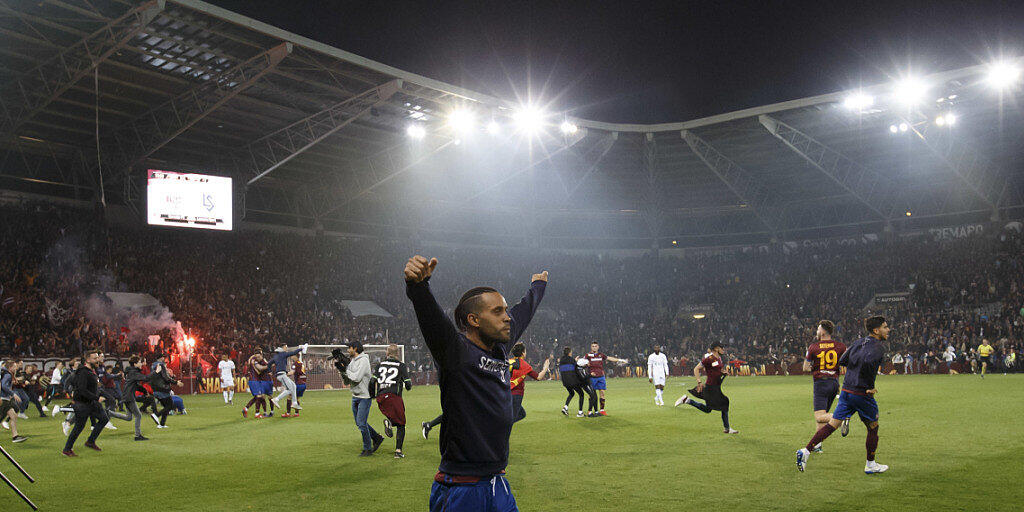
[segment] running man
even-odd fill
[[[550,360],[545,360],[541,371],[539,375],[525,359],[525,347],[521,342],[515,344],[512,349],[513,359],[510,360],[512,371],[511,389],[513,405],[513,423],[520,421],[526,417],[526,412],[522,405],[525,392],[525,380],[528,375],[535,380],[542,380],[547,374],[549,370]]]
[[[669,372],[669,366],[667,357],[661,350],[661,346],[655,346],[652,354],[649,355],[647,364],[649,383],[653,383],[655,387],[655,403],[660,406],[664,406],[663,392]]]
[[[405,435],[406,419],[404,402],[402,397],[403,389],[407,391],[412,389],[412,382],[405,364],[399,360],[399,347],[395,344],[389,344],[386,349],[386,358],[379,363],[376,373],[378,388],[376,400],[379,409],[384,416],[384,433],[390,438],[395,436],[397,430],[395,458],[405,458],[402,451]]]
[[[429,508],[432,512],[502,512],[518,510],[508,482],[502,474],[508,462],[509,442],[513,419],[507,344],[521,337],[541,302],[548,279],[547,271],[532,275],[530,289],[519,303],[510,308],[502,295],[492,287],[475,287],[464,293],[454,311],[454,324],[432,295],[428,282],[437,265],[437,260],[416,255],[407,261],[404,271],[408,297],[412,302],[421,332],[437,366],[442,409],[440,440],[441,461],[430,493]]]
[[[590,377],[590,386],[599,393],[600,401],[600,415],[607,416],[605,409],[605,397],[606,383],[604,367],[605,361],[617,362],[624,364],[628,364],[628,359],[622,359],[605,355],[600,350],[599,344],[596,342],[591,343],[591,352],[586,355],[586,359],[589,361]]]
[[[995,349],[989,344],[988,340],[983,338],[981,345],[979,345],[977,351],[981,365],[981,378],[985,377],[987,369],[991,364],[992,360],[991,356]]]
[[[280,409],[280,400],[285,397],[288,397],[296,399],[294,407],[298,412],[302,409],[301,405],[297,402],[297,391],[295,383],[288,375],[290,368],[288,362],[291,357],[300,353],[305,353],[308,345],[301,345],[297,348],[293,350],[287,350],[287,345],[280,345],[272,357],[271,364],[277,380],[285,389],[275,398],[271,398],[271,402]]]
[[[694,367],[693,373],[697,383],[696,387],[689,390],[692,395],[706,401],[703,403],[684,395],[673,404],[677,407],[682,404],[687,404],[705,413],[709,413],[713,410],[720,410],[725,434],[737,434],[738,430],[731,429],[728,416],[729,404],[729,398],[723,394],[721,387],[725,376],[729,375],[729,367],[723,363],[722,355],[726,352],[720,343],[716,342],[711,345],[710,350],[704,357],[700,363]],[[706,383],[702,381],[700,373],[703,369],[707,376]]]
[[[839,359],[839,364],[847,369],[838,403],[831,419],[815,433],[807,445],[796,452],[796,459],[798,470],[804,472],[811,451],[838,428],[844,420],[849,420],[855,411],[867,428],[865,474],[884,473],[889,467],[875,462],[875,453],[878,443],[878,407],[874,397],[877,392],[875,385],[878,367],[884,359],[884,349],[881,342],[888,340],[890,329],[884,316],[873,316],[864,320],[864,325],[868,335],[852,343]]]
[[[576,360],[572,355],[572,348],[567,346],[563,350],[563,355],[559,360],[560,380],[568,393],[565,403],[561,411],[564,415],[568,416],[569,404],[571,403],[573,396],[578,394],[578,412],[577,417],[584,417],[583,406],[584,395],[587,394],[584,387],[589,387],[585,380],[578,373]]]
[[[218,364],[218,368],[220,376],[220,384],[225,404],[229,405],[233,404],[233,397],[235,390],[234,372],[236,368],[234,361],[230,360],[228,354],[223,354]]]
[[[803,364],[803,371],[812,373],[813,382],[812,405],[816,431],[829,422],[832,418],[829,411],[839,391],[838,374],[838,365],[839,359],[846,350],[845,344],[832,339],[835,324],[828,320],[820,320],[816,328],[816,341],[809,346]],[[822,452],[820,443],[813,447],[813,452]],[[848,423],[844,423],[844,429],[848,431]]]

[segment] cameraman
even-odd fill
[[[363,449],[359,456],[364,457],[372,455],[385,439],[368,424],[368,417],[372,402],[369,387],[372,375],[371,367],[368,356],[363,353],[363,344],[358,341],[352,341],[347,346],[348,358],[337,352],[333,352],[336,360],[335,366],[342,372],[343,379],[351,385],[352,399],[352,410],[355,422],[362,435]]]

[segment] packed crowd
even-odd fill
[[[528,334],[529,358],[543,360],[569,345],[579,352],[597,340],[606,354],[642,362],[653,345],[661,345],[679,368],[698,359],[712,341],[724,342],[731,358],[754,364],[793,365],[802,355],[817,319],[834,319],[839,339],[857,338],[865,306],[877,292],[909,292],[908,300],[885,308],[894,321],[888,350],[925,360],[952,345],[962,359],[986,336],[1004,357],[1019,348],[1024,334],[1024,240],[1009,230],[967,239],[936,241],[926,236],[855,245],[800,249],[617,258],[520,249],[431,247],[405,241],[357,240],[260,231],[207,232],[139,227],[105,227],[100,214],[46,204],[0,206],[0,356],[67,356],[96,345],[113,355],[162,351],[174,355],[186,349],[177,341],[175,322],[197,340],[197,366],[223,352],[244,360],[255,346],[340,344],[357,338],[367,344],[399,343],[406,345],[406,361],[414,372],[430,372],[430,362],[405,295],[400,269],[408,256],[418,252],[441,260],[431,285],[442,304],[452,308],[464,290],[481,283],[497,287],[512,303],[527,289],[532,272],[549,269],[552,285]],[[145,292],[160,300],[171,315],[111,312],[98,294],[107,291]],[[352,316],[340,300],[373,300],[394,317]],[[700,320],[693,318],[696,305],[707,315]]]

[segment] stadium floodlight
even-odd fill
[[[560,129],[563,134],[568,135],[575,134],[578,130],[578,126],[566,120],[560,125]]]
[[[487,126],[487,132],[491,135],[497,135],[500,133],[501,129],[500,125],[495,121],[492,120]]]
[[[944,115],[938,115],[935,120],[935,124],[940,127],[945,125],[945,119]]]
[[[901,123],[900,122],[899,127],[900,132],[904,132],[908,131],[909,127],[910,126],[906,123]]]
[[[701,320],[699,319],[703,319],[707,316],[706,315],[702,313],[698,313],[692,315],[694,319]]]
[[[521,131],[532,133],[537,131],[543,126],[543,115],[541,111],[531,106],[527,106],[516,111],[513,115],[513,120]]]
[[[908,210],[905,213],[906,216],[909,217],[912,215],[912,212]]]
[[[899,130],[899,127],[896,125],[894,124],[889,126],[889,132],[893,134],[897,134]]]
[[[474,114],[471,110],[464,108],[460,108],[453,111],[448,115],[447,122],[448,126],[454,130],[460,132],[467,132],[471,130],[475,123]]]
[[[849,110],[858,112],[864,110],[873,105],[874,97],[859,91],[850,94],[843,100],[843,106]]]
[[[992,87],[999,89],[1004,89],[1014,84],[1021,77],[1021,69],[1015,65],[1007,62],[997,62],[989,65],[986,80]]]
[[[897,82],[893,89],[893,95],[896,100],[906,106],[912,106],[918,104],[923,98],[928,91],[928,87],[921,79],[915,78],[907,78]]]
[[[416,124],[412,124],[407,127],[406,133],[409,137],[415,139],[420,139],[424,138],[426,134],[426,130],[422,125]]]

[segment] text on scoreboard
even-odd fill
[[[149,169],[148,173],[147,194],[147,208],[148,224],[156,225],[223,230],[232,230],[232,179],[227,177],[175,172]]]

